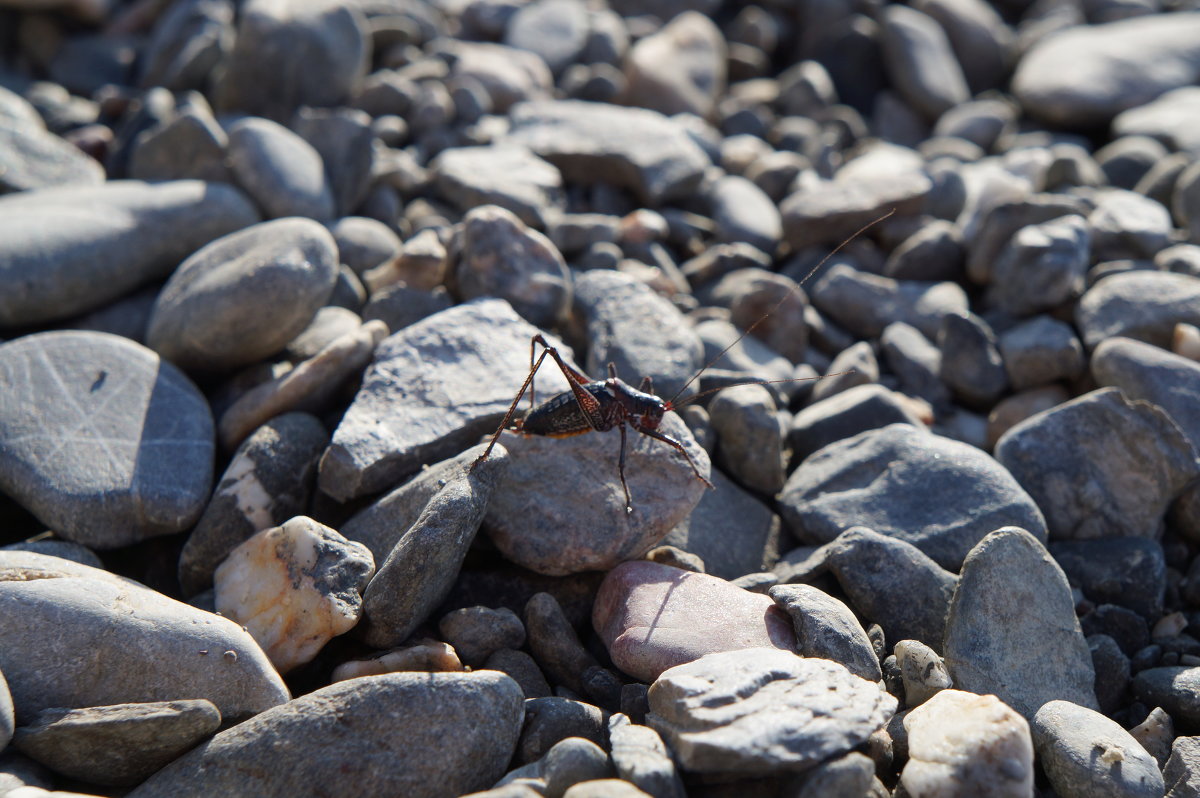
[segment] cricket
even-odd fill
[[[624,493],[626,514],[633,514],[633,503],[625,475],[627,427],[670,446],[682,455],[697,478],[710,490],[716,487],[700,471],[681,442],[657,430],[666,414],[713,391],[705,391],[677,401],[682,392],[763,322],[822,268],[834,255],[869,229],[893,215],[893,210],[862,227],[830,251],[796,284],[795,288],[743,331],[715,357],[698,370],[670,400],[654,395],[651,378],[647,376],[636,389],[617,376],[615,365],[609,362],[607,379],[595,380],[568,365],[557,350],[539,333],[531,339],[529,373],[483,452],[471,465],[471,470],[487,459],[500,436],[506,430],[522,434],[558,438],[619,429],[621,443],[618,464],[618,474]],[[570,388],[539,405],[535,401],[533,381],[548,355],[569,382]],[[530,408],[523,417],[515,418],[519,404],[527,391],[530,396]],[[714,390],[749,384],[766,384],[793,380],[749,380]],[[798,379],[822,379],[831,375]]]

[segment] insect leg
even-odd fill
[[[624,491],[626,501],[625,508],[627,514],[631,514],[633,511],[630,492],[626,481],[625,472],[626,448],[626,431],[625,424],[621,423],[619,427],[621,439],[621,445],[618,464],[621,483]]]
[[[546,348],[531,367],[530,371],[496,431],[491,437],[485,450],[472,464],[469,471],[471,471],[487,458],[502,432],[506,429],[516,411],[518,405],[526,390],[530,389],[535,375],[550,350]],[[531,347],[531,359],[532,357],[532,345]]]
[[[657,440],[661,441],[674,448],[682,454],[693,470],[696,477],[706,484],[711,489],[716,489],[710,480],[703,476],[694,462],[686,450],[681,443],[661,433],[656,430],[640,427],[635,424],[635,427],[639,432]]]
[[[574,397],[593,428],[599,429],[602,421],[600,414],[600,404],[598,400],[582,387],[586,383],[591,382],[590,378],[566,364],[556,349],[548,344],[540,333],[533,338],[534,342],[539,343],[544,347],[543,358],[547,353],[553,358],[569,382]]]

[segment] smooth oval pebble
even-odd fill
[[[337,794],[346,798],[390,795],[420,798],[455,796],[490,786],[503,774],[517,743],[524,715],[523,696],[515,681],[496,670],[469,673],[397,673],[351,679],[315,691],[230,728],[169,765],[129,794],[129,798],[207,798],[213,795],[255,795],[261,798],[299,798],[325,796],[333,782],[338,784]]]
[[[259,224],[211,243],[181,264],[161,291],[147,329],[147,344],[180,367],[208,371],[225,370],[253,363],[277,352],[304,329],[332,292],[339,271],[336,244],[327,229],[310,219],[288,218]]]
[[[54,557],[19,551],[0,551],[0,668],[9,684],[19,724],[26,724],[41,710],[54,707],[70,708],[197,698],[209,699],[227,720],[242,719],[289,700],[288,690],[255,641],[234,622],[168,598],[137,583],[102,570]]]
[[[228,161],[238,182],[272,218],[299,216],[325,221],[334,216],[334,199],[320,155],[308,142],[283,126],[269,120],[251,117],[234,124],[229,130]]]
[[[1032,720],[1033,739],[1041,764],[1057,794],[1065,798],[1161,798],[1164,790],[1163,776],[1155,759],[1119,724],[1096,711],[1065,701],[1049,701],[1040,708]]]
[[[182,372],[148,349],[125,338],[103,333],[60,331],[25,336],[0,346],[0,487],[61,537],[99,549],[113,548],[186,529],[197,519],[209,497],[215,448],[212,418],[205,398]]]

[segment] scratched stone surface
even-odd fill
[[[0,487],[59,536],[99,549],[112,548],[186,530],[203,511],[211,485],[215,443],[213,419],[203,396],[183,373],[151,351],[124,338],[102,333],[64,331],[27,336],[0,346]]]

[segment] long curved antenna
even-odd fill
[[[834,256],[847,245],[855,240],[869,229],[890,217],[897,211],[893,208],[885,214],[863,226],[839,244],[832,250],[798,282],[797,286],[780,299],[771,309],[760,317],[719,353],[692,376],[667,403],[670,407],[680,406],[686,402],[676,405],[675,400],[702,374],[723,358],[725,354],[738,344],[760,324],[772,314]],[[782,380],[773,382],[787,382],[793,380]]]
[[[730,388],[748,385],[766,385],[819,380],[854,373],[856,369],[849,369],[842,372],[806,377],[766,380],[749,380],[742,382],[736,382],[705,390],[689,396],[677,403],[673,401],[667,403],[668,410],[676,410],[701,398],[721,391]]]

